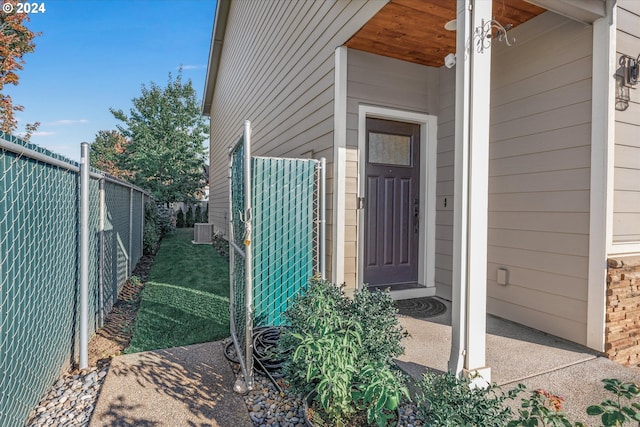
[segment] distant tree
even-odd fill
[[[24,24],[30,20],[27,13],[16,13],[18,0],[3,0],[2,5],[13,5],[12,12],[0,12],[0,130],[9,134],[14,132],[17,127],[17,121],[14,114],[17,111],[23,111],[23,106],[14,104],[12,98],[4,92],[4,87],[9,84],[18,85],[19,81],[18,71],[22,70],[25,63],[23,56],[35,50],[34,38],[39,35],[29,30]],[[24,139],[28,139],[37,128],[39,123],[27,125],[27,131]]]
[[[141,96],[132,100],[133,106],[128,115],[121,110],[110,109],[115,118],[123,122],[118,128],[121,134],[130,140],[125,149],[123,167],[133,175],[128,180],[141,187],[148,189],[158,201],[167,203],[193,200],[202,193],[204,183],[202,168],[205,158],[205,150],[203,143],[208,135],[208,127],[200,111],[200,106],[190,80],[183,84],[181,69],[175,80],[169,72],[168,85],[163,88],[152,82],[148,86],[142,85]]]
[[[95,138],[90,147],[90,160],[92,165],[116,177],[127,180],[133,177],[133,173],[127,169],[126,151],[129,141],[121,134],[117,131],[113,130],[102,130],[97,133]]]
[[[184,228],[185,226],[185,216],[183,211],[182,208],[179,208],[179,209],[176,216],[176,227],[179,228]]]
[[[200,205],[198,204],[195,209],[194,216],[194,223],[201,223],[202,221],[202,210]]]
[[[194,214],[193,210],[191,206],[189,206],[185,215],[185,227],[190,228],[194,226]]]

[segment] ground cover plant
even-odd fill
[[[484,389],[471,386],[471,380],[466,378],[458,378],[451,372],[441,374],[427,372],[417,384],[418,393],[416,397],[419,415],[424,424],[433,427],[451,427],[455,426],[474,427],[585,427],[584,423],[572,421],[563,410],[564,398],[542,389],[534,390],[520,400],[520,406],[515,414],[506,404],[507,400],[513,400],[527,388],[521,384],[505,392],[500,386],[493,384]],[[586,407],[586,415],[600,418],[593,422],[605,427],[632,425],[640,425],[640,403],[632,401],[640,395],[640,388],[635,384],[630,382],[624,383],[616,379],[603,379],[604,389],[613,394],[614,399],[606,399],[599,404]]]
[[[140,306],[132,340],[125,353],[129,353],[219,340],[229,336],[229,278],[228,263],[215,250],[211,245],[195,245],[191,243],[193,236],[193,229],[178,229],[163,238],[148,280],[142,293]]]
[[[435,427],[473,426],[499,427],[505,426],[513,415],[511,409],[504,404],[508,400],[513,400],[523,388],[523,385],[505,392],[498,386],[493,384],[486,388],[478,388],[471,385],[471,380],[467,378],[458,378],[451,372],[440,374],[428,371],[417,384],[418,391],[417,398],[419,413],[422,419],[428,421],[428,425]]]

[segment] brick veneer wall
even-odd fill
[[[622,364],[629,365],[640,365],[640,256],[635,257],[613,258],[608,259],[606,302],[605,354],[608,358]]]

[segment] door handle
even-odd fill
[[[413,205],[414,209],[414,233],[418,233],[419,229],[419,199],[415,197]]]

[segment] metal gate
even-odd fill
[[[283,324],[282,313],[286,310],[289,300],[305,287],[311,276],[318,273],[324,277],[324,247],[325,177],[326,165],[324,160],[252,157],[250,146],[251,129],[250,122],[246,120],[242,138],[230,149],[229,176],[229,214],[230,282],[231,290],[230,307],[231,333],[248,390],[253,387],[253,356],[252,334],[254,326],[278,326]]]

